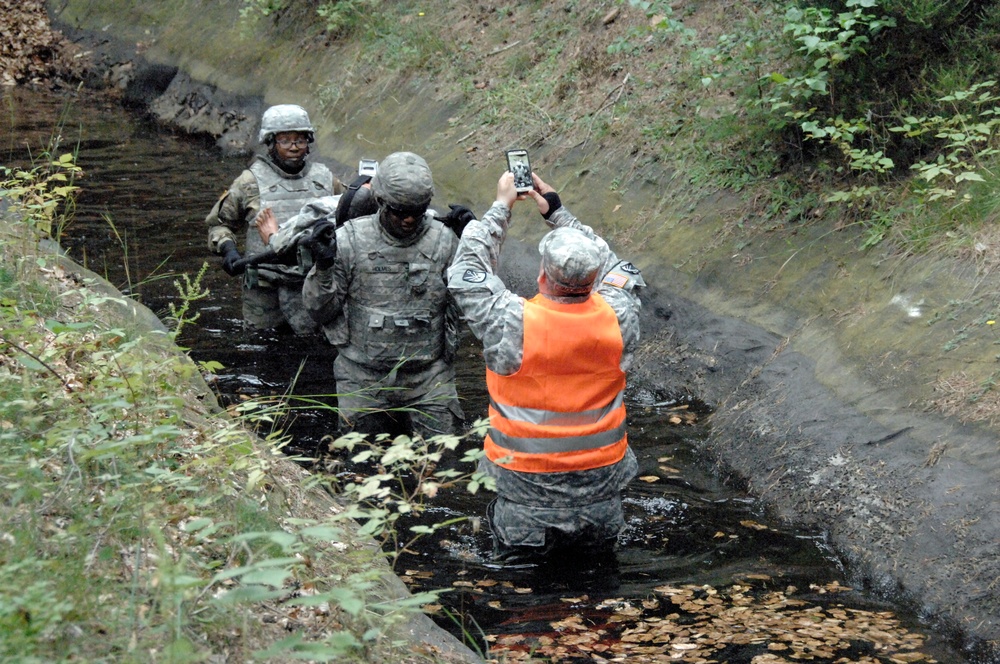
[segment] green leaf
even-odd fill
[[[961,173],[955,177],[955,182],[969,181],[973,181],[984,182],[985,180],[982,176],[977,173],[973,171],[966,171]]]
[[[821,39],[814,35],[809,35],[798,38],[810,52],[815,49],[821,41]]]
[[[285,582],[292,574],[291,570],[285,568],[281,569],[262,569],[249,572],[242,576],[243,583],[250,585],[258,585],[269,586],[273,588],[279,588],[283,587]]]
[[[182,525],[182,530],[189,533],[197,532],[213,524],[214,523],[212,519],[205,517],[198,517]]]

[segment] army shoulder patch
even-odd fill
[[[463,275],[462,280],[469,283],[482,283],[486,280],[487,272],[469,269],[467,269]]]

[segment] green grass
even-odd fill
[[[47,215],[50,207],[26,206],[14,198],[0,242],[0,546],[0,660],[23,662],[93,662],[200,661],[227,650],[242,659],[303,657],[350,662],[434,662],[434,656],[407,653],[392,625],[434,597],[433,592],[403,598],[375,591],[382,575],[390,573],[383,554],[323,489],[327,479],[306,473],[279,452],[280,431],[265,441],[255,437],[256,415],[235,419],[212,412],[198,394],[207,389],[191,359],[123,317],[125,309],[105,306],[113,298],[74,282],[71,288],[58,282],[60,258],[37,250],[38,214]],[[306,627],[291,633],[276,621],[262,623],[262,615],[283,616],[297,610]],[[197,277],[184,287],[181,299],[201,297]],[[181,307],[175,311],[176,325],[192,322]],[[246,409],[274,416],[271,404]],[[28,188],[48,202],[52,190]],[[359,517],[372,516],[359,504],[350,509]]]

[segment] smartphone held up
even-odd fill
[[[514,149],[506,152],[508,169],[514,176],[514,180],[515,190],[519,193],[523,193],[533,189],[532,173],[529,159],[527,151],[522,149]]]

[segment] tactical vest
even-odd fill
[[[483,444],[486,457],[505,468],[520,472],[559,472],[587,470],[610,465],[621,460],[627,449],[624,397],[625,375],[620,366],[623,344],[619,323],[613,310],[596,292],[582,303],[559,303],[538,295],[524,303],[524,349],[521,367],[515,373],[505,376],[487,370],[490,428]]]
[[[452,232],[428,213],[421,236],[408,246],[395,246],[389,242],[380,227],[377,214],[350,220],[343,228],[353,249],[355,259],[351,271],[352,278],[344,308],[348,342],[340,350],[347,358],[366,366],[389,370],[404,359],[411,369],[428,364],[445,354],[445,315],[448,299],[445,271],[452,258],[454,244]]]
[[[260,198],[260,209],[271,207],[280,227],[292,217],[298,214],[304,204],[316,198],[333,195],[333,175],[325,165],[317,163],[308,163],[298,174],[292,175],[282,172],[265,159],[257,158],[249,168],[257,180]],[[296,265],[262,264],[258,266],[258,279],[274,285],[299,285],[304,279],[302,268]],[[245,256],[252,256],[267,250],[255,226],[250,222],[247,229]]]

